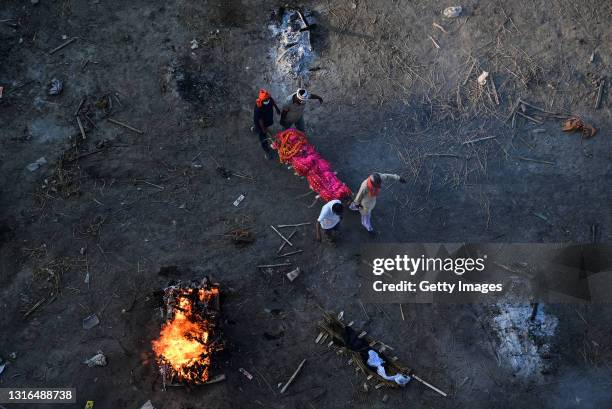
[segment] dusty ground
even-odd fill
[[[546,372],[520,377],[494,352],[501,341],[490,331],[491,308],[480,306],[405,305],[403,322],[397,305],[365,305],[363,311],[357,299],[360,243],[375,242],[583,242],[591,240],[591,225],[597,225],[597,240],[608,243],[612,240],[610,108],[606,91],[599,109],[593,109],[598,80],[610,74],[610,7],[606,1],[567,1],[465,2],[463,16],[449,21],[441,17],[446,1],[317,1],[294,5],[310,8],[319,20],[312,41],[317,57],[308,78],[300,80],[326,101],[307,108],[307,136],[353,189],[372,170],[404,174],[410,183],[386,189],[373,217],[380,234],[372,239],[360,230],[357,218],[347,214],[342,242],[335,248],[313,242],[311,228],[300,228],[294,243],[305,252],[291,260],[304,271],[294,283],[254,267],[273,262],[280,241],[268,225],[314,220],[319,206],[311,207],[306,184],[274,161],[266,161],[249,129],[256,90],[266,86],[280,100],[298,85],[299,80],[280,76],[271,57],[270,15],[283,2],[245,1],[41,1],[36,5],[24,1],[4,0],[0,9],[0,87],[1,170],[0,175],[0,355],[10,362],[0,377],[0,386],[72,386],[78,389],[78,409],[91,399],[97,408],[138,408],[150,398],[156,408],[373,408],[377,407],[452,408],[601,408],[611,405],[612,320],[609,306],[547,305],[559,321]],[[213,276],[224,288],[225,334],[230,345],[216,371],[227,374],[226,382],[190,391],[179,389],[162,391],[149,344],[160,330],[157,291],[171,279],[205,275]],[[447,400],[415,383],[381,401],[384,392],[363,393],[360,379],[342,358],[314,343],[314,324],[324,309],[341,310],[392,346],[418,373],[451,394]],[[551,111],[577,113],[600,130],[592,140],[560,132],[560,119],[547,119],[540,125],[518,116],[514,127],[506,118],[519,97]],[[236,227],[250,227],[257,242],[242,248],[235,247],[224,234]],[[481,70],[491,71],[500,103],[475,84]],[[286,395],[280,396],[275,384],[286,381],[303,357],[309,361]],[[81,362],[101,349],[108,356],[108,367],[89,368]],[[84,124],[88,139],[81,138],[74,114],[83,98]],[[89,331],[81,329],[82,318],[96,312],[102,323]],[[61,96],[46,95],[52,78],[65,81]],[[218,164],[249,177],[222,178],[215,170]],[[25,167],[43,155],[49,163],[32,173]],[[136,134],[107,121],[111,117],[144,131]],[[78,40],[51,55],[65,36]],[[170,277],[158,274],[163,266],[179,267]],[[251,382],[237,371],[242,366],[256,376]],[[247,197],[237,209],[231,204],[240,193]],[[473,144],[464,141],[496,136]],[[200,48],[189,48],[194,37]]]

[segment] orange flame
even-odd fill
[[[211,349],[208,343],[209,332],[204,321],[192,320],[193,314],[193,306],[191,302],[191,296],[194,291],[198,291],[198,297],[201,302],[208,302],[219,294],[219,288],[213,287],[208,289],[183,289],[177,294],[178,306],[174,308],[174,317],[163,325],[158,339],[152,341],[152,346],[160,364],[165,364],[171,366],[178,376],[179,380],[184,380],[195,383],[202,383],[207,381],[209,376],[210,356]]]

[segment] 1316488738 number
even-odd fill
[[[76,392],[75,388],[0,388],[0,403],[15,403],[19,402],[24,403],[76,403]]]

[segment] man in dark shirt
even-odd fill
[[[254,123],[252,130],[257,133],[263,150],[264,150],[266,159],[271,159],[271,152],[268,139],[268,128],[274,123],[273,116],[273,110],[275,109],[278,115],[280,114],[280,110],[271,96],[265,89],[261,89],[257,100],[254,109],[253,119]]]

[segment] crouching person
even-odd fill
[[[320,242],[322,237],[321,230],[325,235],[327,240],[334,242],[339,234],[339,226],[342,218],[343,210],[343,206],[340,200],[331,200],[322,207],[321,211],[316,224],[316,240]]]

